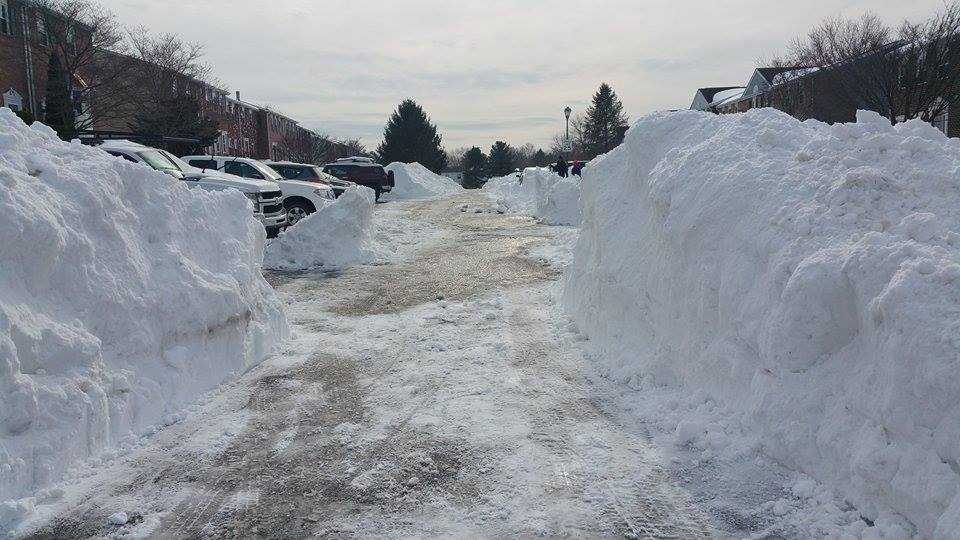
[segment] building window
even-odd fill
[[[48,34],[44,18],[42,15],[38,15],[36,19],[36,23],[37,37],[40,42],[45,45],[49,45],[49,34]]]
[[[0,0],[0,33],[9,35],[11,32],[10,16],[9,7],[7,0]]]
[[[948,110],[946,110],[934,118],[931,122],[935,128],[948,135],[948,127],[949,117]]]

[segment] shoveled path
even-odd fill
[[[63,502],[41,522],[35,537],[77,537],[143,534],[164,538],[438,536],[557,536],[693,537],[710,535],[709,523],[661,468],[659,456],[642,435],[629,432],[603,410],[613,391],[585,378],[583,360],[555,309],[553,292],[560,273],[536,253],[555,242],[556,230],[523,218],[499,215],[477,195],[435,201],[381,205],[378,210],[431,233],[419,248],[402,262],[323,273],[272,275],[267,277],[286,298],[295,335],[286,348],[251,372],[210,394],[179,421],[158,431],[135,449],[91,471],[63,496]],[[108,517],[122,511],[127,523],[113,523]]]

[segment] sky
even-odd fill
[[[483,1],[433,0],[374,1],[357,0],[100,0],[124,25],[180,34],[185,40],[205,44],[206,59],[219,83],[249,101],[270,105],[308,128],[340,138],[360,138],[372,151],[381,140],[384,123],[400,101],[410,96],[422,105],[438,127],[447,149],[476,145],[486,149],[498,139],[517,146],[528,142],[547,148],[553,136],[564,131],[563,108],[583,112],[600,83],[609,82],[621,98],[631,121],[655,110],[688,108],[698,87],[744,85],[759,60],[779,54],[788,42],[825,18],[839,15],[854,17],[870,9],[894,25],[905,18],[918,19],[936,12],[942,0],[806,0],[799,2],[760,0],[701,1],[697,0],[487,0]]]

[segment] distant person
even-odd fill
[[[568,176],[568,171],[569,167],[566,161],[561,157],[560,157],[557,162],[555,166],[555,170],[558,175],[565,178]]]
[[[571,174],[582,178],[582,170],[585,164],[583,161],[575,161],[571,169]]]

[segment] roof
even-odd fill
[[[270,165],[288,165],[297,166],[312,167],[316,167],[316,165],[287,161],[282,161],[264,160],[263,163]]]
[[[715,94],[714,99],[710,104],[711,107],[718,107],[733,102],[737,101],[743,97],[746,89],[742,87],[737,87],[718,92]]]
[[[727,86],[723,87],[715,87],[701,88],[697,90],[709,104],[714,101],[714,97],[718,92],[722,92],[728,90],[737,89],[741,89],[744,87],[734,86]]]
[[[787,72],[805,69],[801,66],[794,66],[790,67],[773,67],[757,68],[756,70],[767,82],[772,84],[776,76]]]

